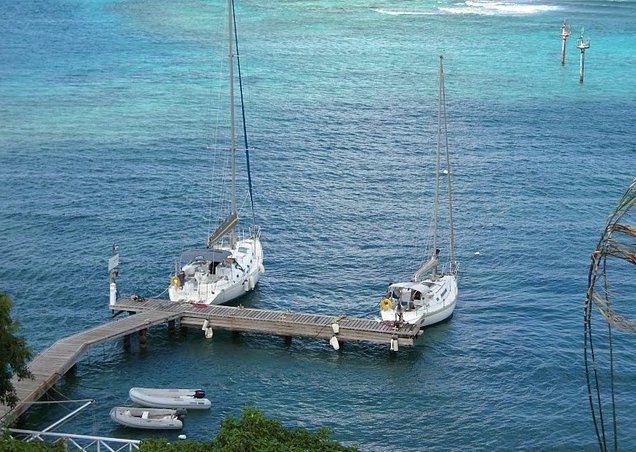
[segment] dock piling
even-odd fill
[[[139,340],[140,346],[145,347],[147,343],[147,328],[145,328],[140,330],[139,330],[138,334],[139,336]]]
[[[119,256],[118,251],[118,247],[116,244],[112,244],[112,255],[109,261],[108,265],[108,269],[110,276],[110,284],[109,305],[112,306],[116,305],[117,295],[117,291],[116,278],[118,274]]]

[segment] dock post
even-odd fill
[[[149,331],[145,328],[139,331],[139,342],[142,347],[146,345],[147,341],[147,331]]]
[[[584,31],[585,30],[581,29],[581,33],[579,38],[577,40],[576,45],[580,50],[580,78],[579,80],[582,84],[584,80],[584,66],[585,50],[590,47],[590,39],[584,40]]]
[[[567,25],[567,18],[564,18],[563,21],[560,33],[560,35],[562,39],[562,46],[561,65],[565,65],[566,41],[571,35],[572,31],[572,27],[569,25]]]
[[[117,298],[117,291],[116,278],[118,274],[119,256],[118,251],[118,247],[115,243],[112,246],[112,255],[109,261],[108,268],[110,276],[110,287],[109,302],[109,306],[112,307],[116,304]]]
[[[168,323],[168,330],[169,334],[173,334],[174,333],[176,328],[175,327],[175,320],[169,320]]]
[[[129,350],[130,348],[131,343],[131,339],[129,334],[128,334],[123,337],[123,346],[125,350]]]

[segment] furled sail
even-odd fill
[[[436,250],[436,252],[428,261],[423,264],[420,268],[414,275],[412,279],[413,282],[418,282],[422,280],[426,274],[437,267],[438,262],[438,258],[440,250]]]
[[[220,226],[216,230],[209,238],[208,242],[208,246],[213,246],[217,242],[235,226],[238,222],[239,218],[236,212],[230,214]]]

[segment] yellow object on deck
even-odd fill
[[[380,303],[380,306],[383,311],[387,311],[389,309],[393,308],[394,306],[393,302],[388,298],[384,298]]]

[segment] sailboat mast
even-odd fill
[[[449,152],[448,136],[446,111],[445,92],[444,70],[443,67],[443,56],[440,56],[440,78],[441,100],[443,108],[443,122],[445,141],[445,150],[447,174],[448,207],[449,211],[450,246],[450,259],[451,271],[455,261],[454,254],[454,233],[453,212],[452,203],[451,168]]]
[[[440,158],[441,136],[441,132],[442,124],[441,126],[442,108],[441,98],[442,92],[441,83],[442,79],[440,78],[439,95],[438,120],[437,135],[436,158],[435,181],[434,207],[433,212],[433,232],[432,243],[433,247],[432,251],[434,257],[437,255],[437,228],[438,220],[439,202],[440,180],[439,176],[440,172]],[[436,272],[436,267],[433,271],[434,276]],[[442,76],[441,69],[440,67],[440,77]]]
[[[229,51],[228,55],[229,65],[230,110],[231,146],[231,176],[232,180],[231,185],[231,214],[237,214],[236,199],[236,142],[234,92],[234,74],[233,29],[233,0],[228,0],[228,31],[229,43],[228,47]],[[236,233],[233,229],[230,236],[231,247],[236,244]]]

